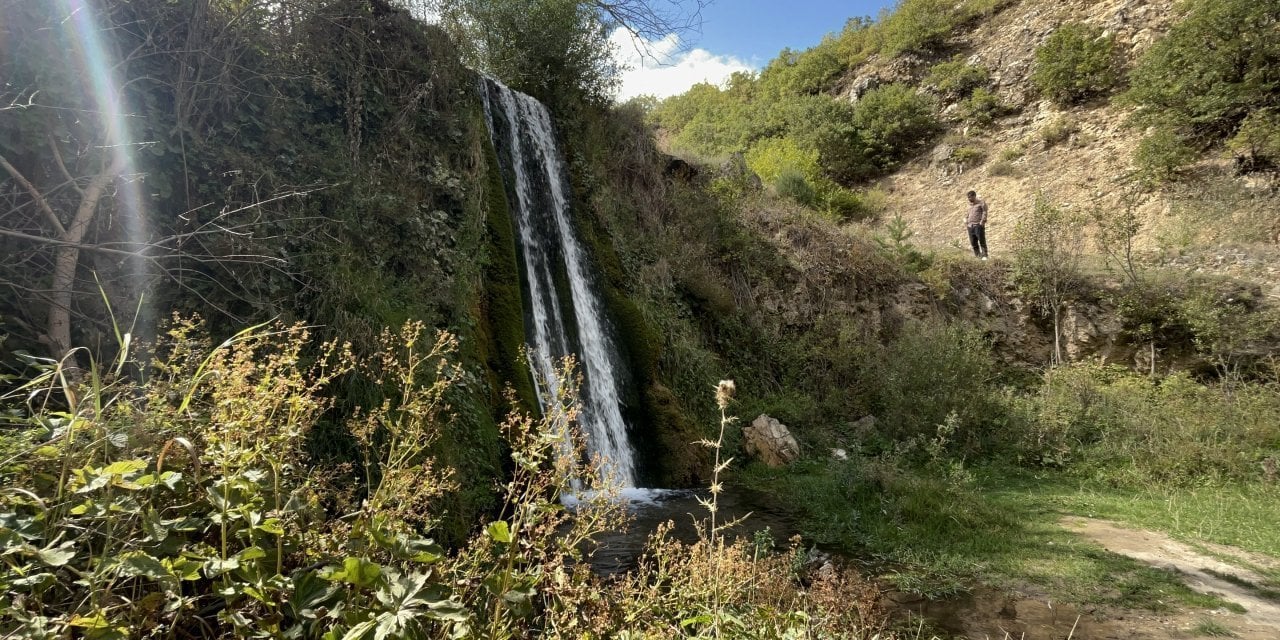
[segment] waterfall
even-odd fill
[[[555,139],[549,112],[543,104],[490,78],[483,78],[482,93],[490,133],[501,163],[515,225],[526,295],[526,336],[540,404],[546,409],[557,382],[557,366],[566,355],[575,355],[584,381],[579,391],[580,411],[578,421],[586,437],[588,454],[605,459],[603,472],[623,487],[635,487],[634,461],[622,414],[621,388],[625,375],[586,256],[571,224],[566,169]]]

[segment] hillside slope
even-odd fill
[[[1134,171],[1133,156],[1145,130],[1130,123],[1132,106],[1105,98],[1065,109],[1037,96],[1030,80],[1035,51],[1062,23],[1079,22],[1095,25],[1115,36],[1127,64],[1131,64],[1179,18],[1175,3],[1167,0],[1129,0],[1049,3],[1021,0],[950,41],[948,51],[991,70],[992,88],[1011,112],[988,127],[967,126],[955,116],[957,101],[942,107],[943,114],[952,114],[947,134],[933,147],[881,182],[889,194],[888,213],[901,215],[917,233],[917,241],[936,247],[961,245],[965,238],[959,220],[964,207],[963,192],[975,188],[988,202],[993,212],[988,234],[994,254],[1007,253],[1014,224],[1040,192],[1059,204],[1078,209],[1113,211],[1125,207],[1129,196],[1143,224],[1136,246],[1145,252],[1212,253],[1208,260],[1151,257],[1152,261],[1265,280],[1274,294],[1280,294],[1276,268],[1253,268],[1273,254],[1266,245],[1275,240],[1276,223],[1269,219],[1277,202],[1269,179],[1237,176],[1229,160],[1211,152],[1176,182],[1136,196],[1124,181]],[[844,87],[867,86],[889,65],[870,63],[852,73]],[[1221,245],[1235,246],[1225,259],[1205,249]],[[957,148],[977,159],[956,162]],[[1196,213],[1214,215],[1212,221],[1195,220]]]

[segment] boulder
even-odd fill
[[[846,96],[849,102],[855,103],[864,96],[867,92],[880,86],[882,83],[882,79],[875,75],[865,75],[856,78],[849,86]]]
[[[762,414],[743,430],[746,453],[773,467],[785,466],[799,458],[799,445],[786,426],[772,417]]]

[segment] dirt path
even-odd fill
[[[1280,569],[1280,561],[1226,546],[1205,544],[1200,551],[1157,532],[1125,528],[1108,521],[1077,517],[1062,518],[1061,525],[1113,553],[1128,557],[1151,566],[1176,572],[1192,590],[1216,595],[1245,609],[1242,614],[1224,609],[1209,611],[1190,609],[1162,612],[1134,610],[1097,605],[1073,605],[1056,601],[1032,588],[1005,590],[980,587],[960,598],[932,601],[900,592],[890,593],[885,606],[923,618],[943,637],[970,640],[1178,640],[1226,636],[1243,640],[1280,640],[1280,602],[1273,593],[1262,593],[1268,580],[1257,571]]]
[[[1213,594],[1244,607],[1245,613],[1217,613],[1214,620],[1233,630],[1241,638],[1280,638],[1280,603],[1260,592],[1258,585],[1266,584],[1266,579],[1250,567],[1276,567],[1275,560],[1221,545],[1205,545],[1213,555],[1209,555],[1158,532],[1125,528],[1108,521],[1069,516],[1061,521],[1064,526],[1101,545],[1108,551],[1129,557],[1157,568],[1173,570],[1182,576],[1188,587],[1202,593]]]

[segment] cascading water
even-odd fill
[[[533,97],[514,91],[492,78],[483,78],[482,92],[489,129],[506,180],[511,210],[516,223],[527,300],[526,321],[530,360],[538,387],[539,402],[545,410],[558,383],[557,366],[566,355],[576,356],[582,375],[579,422],[587,438],[588,454],[604,459],[604,472],[622,487],[634,487],[636,482],[633,457],[622,414],[621,386],[624,377],[618,353],[584,253],[571,225],[566,170],[556,143],[548,109]]]

